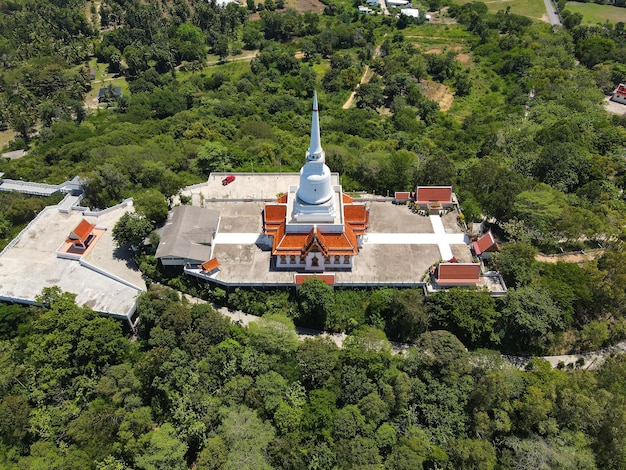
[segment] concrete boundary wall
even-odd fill
[[[81,258],[79,261],[80,265],[88,269],[90,269],[104,276],[121,283],[138,291],[138,292],[142,292],[145,290],[115,275],[106,271],[99,267],[88,262]]]
[[[125,200],[121,203],[102,210],[95,211],[89,210],[84,211],[83,214],[85,216],[100,217],[98,216],[103,215],[121,208],[127,207],[132,205],[132,198],[130,198]]]

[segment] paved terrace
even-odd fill
[[[461,262],[472,262],[467,237],[457,224],[456,213],[452,212],[442,217],[437,216],[425,217],[412,213],[406,205],[396,205],[383,198],[366,200],[370,211],[370,227],[363,247],[354,260],[352,272],[334,271],[337,286],[424,285],[423,278],[428,269],[437,262],[455,257]],[[298,174],[236,174],[236,180],[225,187],[220,184],[225,174],[213,174],[207,183],[189,188],[182,193],[192,196],[193,204],[221,211],[220,223],[214,242],[212,256],[217,257],[221,265],[219,271],[210,277],[217,283],[242,286],[292,286],[294,281],[294,272],[277,270],[271,267],[270,239],[262,234],[262,211],[267,194],[274,197],[289,186],[298,184]],[[230,191],[228,198],[219,196],[226,190]],[[191,274],[198,274],[198,270],[187,270]]]
[[[49,206],[31,222],[14,243],[10,244],[0,255],[0,299],[22,303],[33,303],[44,287],[58,286],[64,291],[75,293],[77,303],[114,317],[130,320],[135,308],[135,297],[147,287],[127,252],[116,249],[111,232],[113,226],[126,211],[132,210],[132,206],[120,205],[95,215],[84,215],[80,212],[61,213],[58,206]],[[79,260],[57,258],[57,250],[63,246],[67,236],[80,222],[83,218],[105,230],[86,255]]]
[[[272,200],[277,198],[279,194],[286,193],[290,185],[299,185],[299,173],[212,173],[206,182],[188,187],[181,191],[183,195],[192,197],[193,205],[202,205],[203,200],[235,200],[239,199]],[[225,176],[232,174],[236,176],[236,180],[225,186],[221,185]],[[331,173],[331,181],[334,186],[340,184],[338,173]]]

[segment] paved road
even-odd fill
[[[559,18],[558,14],[556,14],[555,10],[555,6],[552,2],[552,0],[544,0],[544,3],[546,7],[548,17],[551,24],[552,25],[560,25],[562,24]]]

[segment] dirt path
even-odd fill
[[[308,338],[323,337],[329,338],[341,349],[343,345],[343,342],[347,336],[345,333],[338,333],[334,334],[319,330],[300,327],[296,327],[297,336],[301,342]],[[233,310],[213,304],[212,307],[221,314],[231,319],[231,322],[235,323],[241,326],[247,327],[252,322],[257,321],[262,318],[254,315],[248,314],[239,310]],[[393,354],[404,354],[410,346],[409,344],[390,342]],[[187,294],[182,294],[191,304],[203,304],[208,302],[204,300]]]
[[[259,53],[259,51],[257,50],[242,56],[231,58],[224,61],[218,60],[210,61],[205,63],[206,66],[220,65],[225,63],[232,62],[246,61],[254,59]]]
[[[356,89],[352,91],[349,97],[346,102],[342,105],[342,109],[349,109],[352,105],[355,99],[356,91],[360,85],[364,83],[368,83],[371,78],[372,78],[374,74],[366,64],[364,72]],[[381,46],[380,45],[375,48],[374,57],[380,55]]]
[[[626,353],[626,341],[622,341],[614,346],[600,350],[586,353],[555,356],[539,356],[550,363],[553,368],[563,366],[567,369],[575,369],[594,370],[602,365],[606,357],[616,353]],[[318,330],[296,327],[299,341],[320,336],[329,338],[341,349],[347,335],[343,333],[339,334],[334,334]],[[248,314],[238,310],[233,310],[212,304],[213,308],[221,314],[231,319],[232,322],[247,327],[251,322],[258,321],[261,317]],[[530,356],[518,356],[502,355],[502,358],[516,367],[523,369],[527,365],[531,358]],[[390,342],[393,355],[405,354],[412,345],[405,343]],[[206,301],[186,294],[182,294],[191,304],[206,303]]]
[[[599,257],[604,253],[605,249],[593,249],[578,253],[567,253],[563,254],[551,255],[538,254],[534,257],[537,261],[551,263],[556,263],[559,261],[574,263],[579,263],[593,260]]]

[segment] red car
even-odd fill
[[[235,180],[235,176],[233,175],[227,175],[222,181],[222,185],[226,186],[227,185],[231,183]]]

